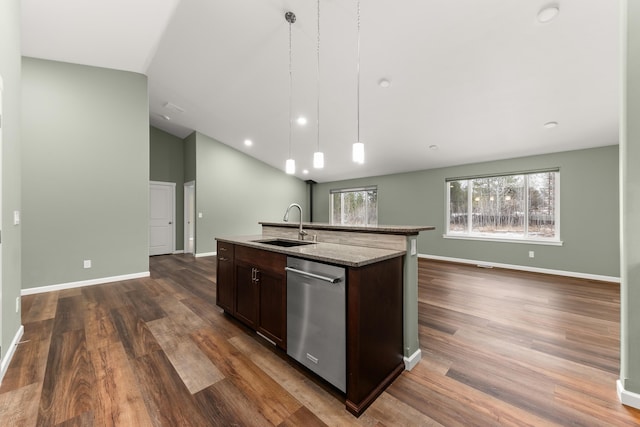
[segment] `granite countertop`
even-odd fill
[[[216,237],[216,240],[270,251],[292,256],[342,265],[350,267],[359,267],[385,260],[405,255],[406,251],[374,248],[347,245],[323,242],[319,242],[305,245],[290,247],[283,247],[256,242],[260,240],[276,239],[291,240],[267,235],[254,235],[250,236]]]
[[[353,232],[361,232],[385,234],[416,235],[421,231],[434,230],[435,226],[419,226],[397,225],[369,225],[365,226],[353,225],[333,225],[328,223],[310,222],[303,222],[303,229],[330,230],[341,230]],[[299,227],[299,222],[258,222],[263,226],[286,227]]]

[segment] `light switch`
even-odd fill
[[[13,221],[14,225],[19,225],[20,223],[20,211],[17,211],[17,210],[13,212]]]
[[[198,218],[202,218],[203,217],[203,213],[201,212],[198,213]]]

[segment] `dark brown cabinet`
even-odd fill
[[[236,289],[234,273],[234,245],[226,242],[217,242],[217,270],[216,301],[219,306],[229,313],[233,315],[235,302],[235,289]]]
[[[217,302],[226,311],[274,342],[278,347],[286,349],[286,276],[285,272],[286,260],[286,255],[258,249],[236,245],[233,251],[235,261],[232,265],[232,271],[234,276],[233,293],[228,291],[226,295],[234,294],[231,309],[225,301],[224,305]]]

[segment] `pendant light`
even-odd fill
[[[320,148],[320,0],[317,0],[317,150],[314,154],[313,159],[313,164],[314,168],[318,169],[322,169],[324,166],[324,155]]]
[[[292,85],[292,24],[296,21],[296,17],[294,13],[289,11],[285,13],[285,18],[289,25],[289,81],[290,85],[289,89],[289,157],[286,161],[285,170],[287,174],[295,174],[295,161],[292,156],[292,94],[293,90]]]
[[[360,140],[360,0],[358,0],[357,3],[357,139],[352,148],[352,161],[359,164],[364,164],[364,144]]]

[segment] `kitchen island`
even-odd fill
[[[411,368],[406,354],[413,355],[413,365],[420,359],[417,337],[417,265],[415,239],[419,231],[434,229],[430,227],[385,226],[373,227],[333,226],[329,224],[303,223],[307,241],[300,245],[280,246],[299,243],[299,224],[283,223],[261,223],[263,234],[254,236],[218,237],[218,257],[217,304],[230,314],[254,329],[283,350],[287,350],[287,257],[313,261],[344,267],[346,271],[346,408],[358,417],[388,385],[405,369]],[[407,328],[407,313],[415,316],[415,326]],[[412,345],[407,346],[408,331],[411,344],[415,343],[417,352],[411,352]],[[415,304],[414,311],[406,306]]]

